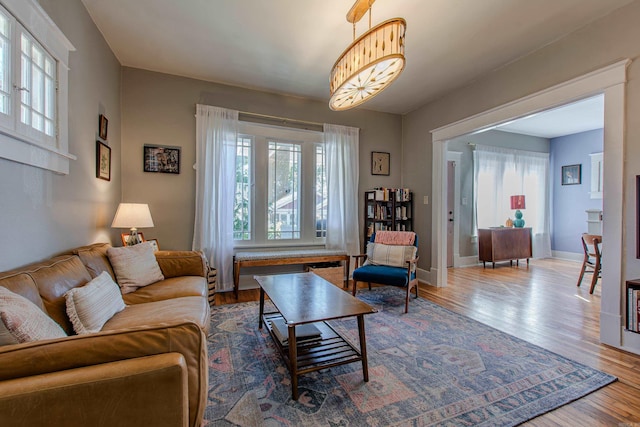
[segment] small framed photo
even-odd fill
[[[111,175],[111,148],[102,142],[100,141],[96,141],[96,177],[105,180],[110,181]]]
[[[146,241],[149,243],[150,243],[155,253],[156,252],[160,250],[159,247],[158,240],[156,239],[150,239]]]
[[[144,236],[142,232],[138,232],[138,240],[139,241],[130,243],[131,236],[130,233],[121,233],[121,237],[123,246],[130,246],[144,242],[145,242]]]
[[[576,185],[581,184],[581,164],[576,164],[574,165],[570,165],[562,166],[562,178],[561,185]]]
[[[180,174],[180,148],[176,147],[158,146],[144,145],[143,162],[144,160],[144,172],[168,173],[175,174]]]
[[[390,175],[390,153],[386,152],[375,152],[375,151],[371,153],[371,175]]]
[[[107,118],[103,115],[101,113],[99,116],[99,137],[103,140],[107,141],[108,122]]]

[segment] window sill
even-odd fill
[[[271,243],[259,244],[234,244],[234,250],[255,249],[272,249],[277,250],[298,249],[302,248],[313,249],[325,249],[325,243],[319,243],[307,242],[305,243],[302,242],[298,243],[293,243],[275,244]]]
[[[0,131],[0,157],[5,159],[32,166],[52,171],[52,172],[65,175],[69,173],[69,160],[77,160],[76,156],[64,151],[59,150],[54,147],[44,146],[33,142],[18,138],[5,131]]]

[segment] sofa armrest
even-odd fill
[[[197,324],[190,322],[168,325],[118,330],[35,342],[24,344],[0,347],[0,381],[9,380],[114,362],[165,353],[179,353],[184,357],[187,368],[189,408],[189,425],[197,426],[202,420],[206,403],[208,374],[206,336]],[[156,390],[154,385],[150,390]]]
[[[0,382],[0,426],[34,426],[39,425],[77,427],[90,425],[135,426],[149,425],[156,426],[187,426],[189,414],[187,392],[187,368],[185,358],[179,353],[166,353],[32,376]]]
[[[202,252],[195,251],[157,251],[155,255],[159,265],[165,278],[184,276],[196,276],[207,277],[208,269],[206,260]]]

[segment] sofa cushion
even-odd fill
[[[4,345],[29,342],[50,339],[61,338],[66,336],[61,327],[32,302],[18,294],[14,293],[3,287],[0,287],[0,331],[2,335],[0,344]]]
[[[72,289],[65,294],[67,313],[77,334],[83,334],[99,332],[104,324],[115,314],[123,310],[125,307],[119,287],[112,279],[108,273],[104,271],[97,277],[84,286],[79,288]]]
[[[165,278],[171,277],[188,276],[206,276],[208,269],[206,259],[202,253],[197,251],[157,251],[155,255]]]
[[[353,280],[357,281],[373,283],[379,283],[396,286],[406,286],[408,282],[407,277],[407,270],[406,268],[377,265],[365,265],[365,266],[358,268],[353,271]],[[415,276],[415,273],[412,273],[412,280]]]
[[[29,274],[22,271],[12,271],[10,272],[2,273],[0,280],[0,286],[4,287],[15,293],[16,293],[26,298],[35,304],[44,312],[45,308],[33,278]]]
[[[152,246],[146,242],[132,246],[113,248],[107,249],[107,254],[116,275],[117,281],[121,288],[123,295],[132,292],[139,288],[159,281],[165,279],[156,260]]]
[[[207,297],[208,285],[205,278],[197,276],[185,276],[179,277],[169,278],[138,289],[134,292],[123,295],[123,299],[126,305],[143,303],[166,300],[181,297],[192,296]]]
[[[183,322],[192,322],[197,324],[206,333],[208,333],[210,318],[210,309],[206,298],[200,297],[183,297],[163,301],[159,301],[132,305],[128,306],[122,311],[116,314],[103,326],[102,330],[107,331],[123,329],[135,327],[153,327],[168,324],[175,324]]]
[[[83,286],[91,280],[91,276],[78,257],[74,255],[64,255],[30,266],[35,269],[28,272],[35,282],[47,312],[51,317],[55,321],[64,329],[67,334],[73,334],[73,327],[66,313],[66,305],[64,294],[72,288]]]
[[[370,242],[367,247],[367,259],[365,265],[383,265],[397,267],[406,267],[406,262],[415,258],[418,249],[414,246],[409,246],[389,245]]]
[[[112,246],[108,243],[96,243],[89,245],[80,247],[73,250],[72,253],[78,256],[90,274],[92,278],[96,278],[105,270],[115,281],[116,277],[107,255],[107,250]]]

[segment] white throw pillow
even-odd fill
[[[3,287],[0,287],[0,344],[4,345],[22,343],[49,339],[62,338],[67,336],[63,329],[51,318],[32,302],[26,298]]]
[[[123,310],[125,306],[119,287],[112,279],[108,272],[104,271],[98,276],[82,287],[74,288],[65,293],[66,306],[66,310],[74,329],[77,334],[85,334],[99,332],[105,323],[117,313]]]
[[[407,266],[406,262],[415,258],[418,249],[414,246],[388,245],[384,244],[369,242],[367,248],[367,260],[365,265],[382,265],[398,267],[405,267]]]
[[[155,257],[152,246],[147,241],[133,246],[119,247],[112,247],[107,250],[107,255],[110,261],[123,295],[132,292],[139,288],[165,279]]]

